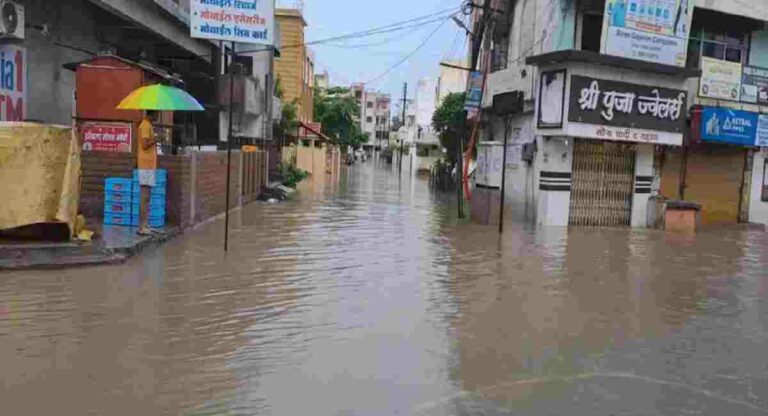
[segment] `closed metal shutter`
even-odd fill
[[[749,191],[744,186],[745,171],[747,164],[745,164],[747,150],[743,147],[713,143],[692,143],[686,156],[681,148],[674,148],[666,152],[662,170],[661,195],[671,199],[681,199],[680,188],[681,180],[685,179],[684,196],[685,201],[693,201],[702,204],[701,225],[738,223],[742,218],[741,209],[749,199],[744,193]],[[683,172],[684,167],[687,171]]]
[[[572,187],[569,217],[569,225],[576,226],[626,227],[631,224],[632,201],[634,189],[635,149],[633,145],[595,140],[575,139],[572,172]]]

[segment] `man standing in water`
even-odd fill
[[[157,119],[157,111],[147,111],[144,118],[138,128],[139,135],[137,165],[140,188],[139,226],[138,235],[151,235],[152,231],[149,227],[148,223],[150,199],[152,189],[156,184],[157,154],[156,146],[157,142],[153,129],[153,124]]]

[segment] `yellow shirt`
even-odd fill
[[[138,128],[138,136],[139,136],[137,157],[138,169],[143,170],[157,169],[157,153],[156,146],[152,145],[148,149],[144,148],[146,144],[154,139],[153,127],[151,122],[149,119],[145,118],[140,124]]]

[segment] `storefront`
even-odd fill
[[[750,221],[750,207],[752,172],[756,168],[753,160],[759,158],[754,151],[762,137],[768,134],[768,118],[757,113],[720,107],[698,106],[693,108],[691,120],[691,134],[684,147],[679,149],[667,150],[660,159],[662,177],[660,194],[664,197],[694,201],[702,205],[701,220],[703,224],[724,224]],[[762,182],[763,178],[755,178]]]
[[[610,71],[603,67],[580,64],[554,68],[542,68],[535,119],[538,151],[533,162],[538,181],[537,224],[544,225],[626,227],[646,227],[649,199],[659,189],[654,160],[657,149],[666,146],[682,146],[686,120],[687,93],[683,90],[685,77],[645,76],[641,73],[624,69]]]

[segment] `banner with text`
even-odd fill
[[[742,70],[741,97],[741,102],[754,103],[764,105],[768,104],[768,69],[749,66],[744,66]]]
[[[113,152],[128,153],[132,152],[132,125],[128,123],[87,122],[81,125],[82,147],[83,151]]]
[[[702,57],[701,65],[702,73],[700,81],[699,95],[703,97],[722,99],[736,101],[740,100],[742,76],[742,68],[741,64],[707,57]]]
[[[27,80],[28,66],[26,49],[12,44],[0,45],[0,121],[22,121],[27,118],[28,92],[28,84]]]
[[[700,134],[703,141],[726,143],[747,146],[768,146],[768,116],[757,113],[720,107],[703,107],[702,110]]]
[[[571,78],[569,112],[568,120],[572,122],[673,132],[682,133],[685,127],[687,94],[683,91],[644,85],[633,84],[574,75]]]
[[[191,37],[199,38],[266,45],[274,45],[274,0],[191,0]]]
[[[657,63],[684,67],[686,62],[689,32],[693,8],[693,0],[606,0],[601,52],[605,54]]]

